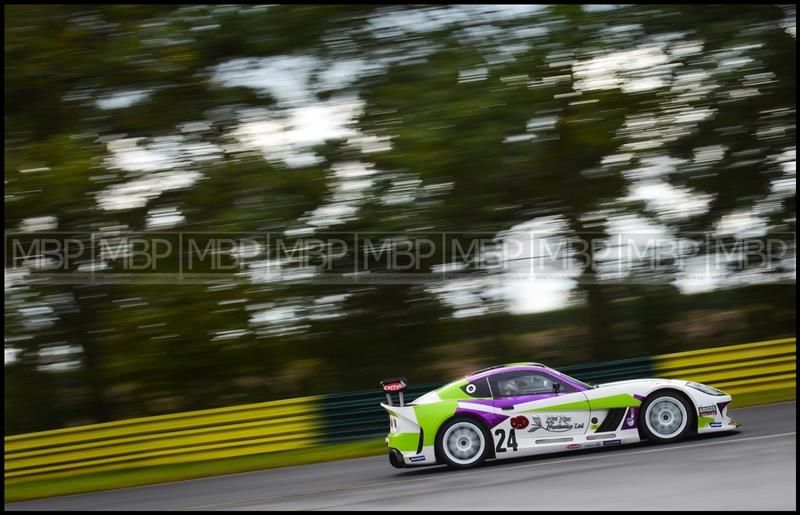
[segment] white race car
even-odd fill
[[[395,468],[443,463],[455,468],[465,468],[477,465],[488,458],[505,458],[596,447],[622,445],[648,440],[658,444],[678,441],[693,433],[706,433],[735,430],[742,425],[728,418],[726,409],[732,400],[731,396],[710,386],[683,380],[661,379],[643,379],[614,382],[592,386],[538,363],[515,363],[481,370],[421,396],[409,404],[402,402],[406,383],[403,378],[381,381],[388,402],[380,405],[390,414],[390,431],[387,439],[390,462]],[[392,403],[392,395],[399,393],[399,404]]]

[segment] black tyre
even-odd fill
[[[644,437],[650,441],[661,444],[675,442],[682,440],[690,433],[695,423],[695,410],[691,403],[681,394],[669,391],[662,391],[651,394],[642,404],[639,411],[639,426]]]
[[[453,468],[462,469],[473,467],[483,462],[486,458],[492,442],[488,434],[479,422],[469,418],[456,418],[445,423],[438,433],[435,444],[436,454],[442,462]]]

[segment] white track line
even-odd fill
[[[436,476],[430,476],[418,478],[400,479],[395,481],[369,484],[350,487],[338,488],[334,490],[326,491],[309,492],[241,501],[233,503],[226,503],[195,506],[187,508],[180,508],[181,511],[186,510],[211,509],[216,506],[226,506],[256,503],[294,497],[303,497],[329,493],[333,493],[357,489],[367,489],[373,487],[387,486],[404,484],[408,482],[427,481],[438,479],[448,479],[482,474],[486,475],[491,473],[484,470],[475,470],[467,472],[451,472]],[[616,455],[610,457],[607,453],[553,461],[551,460],[514,466],[503,467],[499,470],[511,470],[541,466],[549,466],[553,464],[583,461],[601,458],[608,459],[636,454],[671,451],[696,447],[718,445],[780,437],[796,435],[796,431],[783,433],[741,438],[731,440],[708,442],[688,445],[659,447],[655,449],[650,449],[620,453],[611,453]]]

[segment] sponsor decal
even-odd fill
[[[519,415],[515,417],[510,420],[511,427],[515,429],[523,429],[529,425],[529,421],[528,421],[527,417]]]
[[[583,445],[584,448],[592,448],[599,447],[602,445],[601,442],[597,441],[599,442],[588,442],[584,444]]]
[[[571,430],[574,426],[570,423],[571,421],[571,417],[565,416],[547,416],[546,419],[546,423],[545,430],[549,432],[563,432]]]
[[[421,456],[413,456],[409,458],[409,461],[412,462],[419,462],[427,460],[425,459],[427,458],[423,455],[419,455]]]
[[[630,409],[629,407],[625,416],[623,425],[621,429],[632,429],[637,426],[637,422],[638,408],[631,407]]]
[[[603,446],[610,446],[617,445],[621,445],[622,441],[618,439],[614,440],[609,440],[603,441]]]
[[[387,392],[391,392],[400,391],[405,389],[407,385],[402,381],[395,382],[389,383],[383,385],[383,390]]]
[[[594,430],[598,428],[599,426],[599,424],[594,423],[590,425],[590,429]]]
[[[567,444],[567,449],[577,449],[581,448],[582,445],[580,444],[569,444],[568,446]]]
[[[709,406],[702,406],[698,408],[699,415],[702,416],[716,415],[717,413],[717,407],[713,405]]]
[[[716,428],[722,427],[722,423],[720,422],[714,422],[709,424],[709,427]]]
[[[540,429],[542,429],[548,432],[565,432],[574,429],[581,429],[585,427],[585,423],[572,423],[570,416],[553,415],[544,417],[545,422],[542,424],[542,418],[536,416],[532,417],[531,427],[527,432],[534,432]],[[512,421],[512,427],[514,427]]]

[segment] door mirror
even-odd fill
[[[561,387],[561,384],[559,383],[553,383],[553,393],[557,395],[560,391]]]

